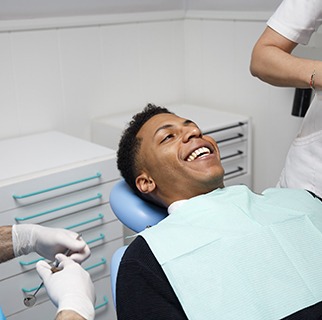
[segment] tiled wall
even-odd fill
[[[90,140],[90,120],[94,117],[138,108],[149,102],[165,105],[183,100],[217,109],[250,115],[253,122],[253,171],[255,192],[276,184],[289,145],[297,131],[301,120],[291,116],[291,112],[294,89],[285,89],[272,87],[252,77],[249,72],[249,64],[252,47],[265,26],[265,19],[239,19],[193,18],[111,24],[81,27],[55,28],[41,30],[4,32],[0,33],[0,139],[46,130],[55,129],[86,139]]]

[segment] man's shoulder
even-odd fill
[[[129,245],[125,252],[123,257],[123,261],[136,259],[134,260],[141,260],[152,255],[153,257],[153,254],[147,243],[143,237],[139,236],[137,236]]]

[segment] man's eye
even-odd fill
[[[174,136],[173,134],[169,134],[165,136],[165,138],[160,142],[162,143],[170,139]]]

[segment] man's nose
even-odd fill
[[[203,135],[202,134],[199,128],[195,127],[187,127],[185,128],[184,129],[183,141],[186,142],[187,142],[194,138],[199,138]]]

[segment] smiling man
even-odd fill
[[[124,179],[140,197],[164,207],[168,208],[169,216],[155,226],[145,230],[133,241],[125,253],[119,268],[117,284],[117,311],[119,320],[144,319],[158,320],[181,319],[245,319],[249,320],[304,319],[317,319],[321,316],[322,280],[321,270],[322,266],[322,202],[306,190],[294,189],[268,189],[260,195],[253,193],[245,186],[224,187],[223,180],[224,173],[217,144],[211,137],[203,136],[197,125],[189,119],[182,118],[161,107],[149,105],[142,112],[135,115],[121,138],[118,153],[118,166]]]

